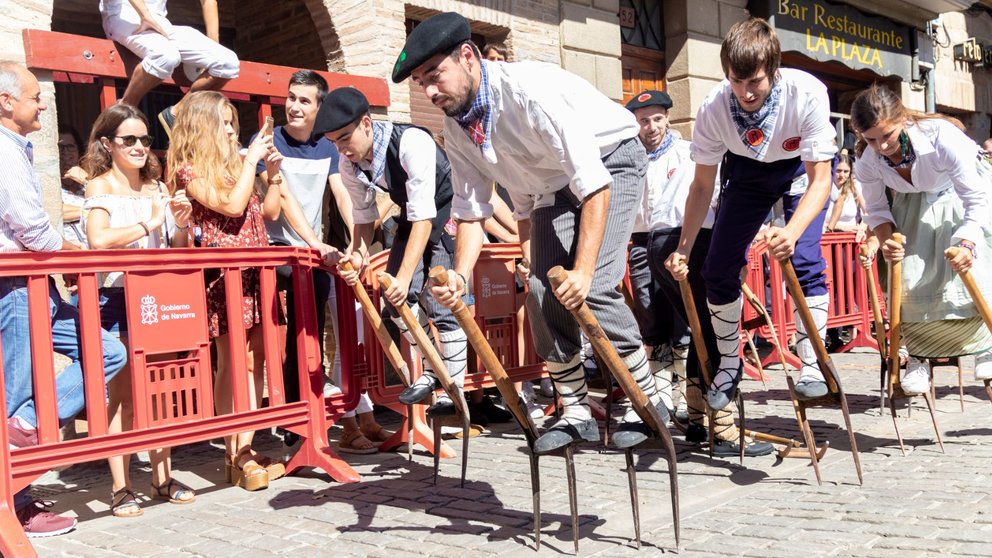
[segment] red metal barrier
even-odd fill
[[[514,275],[515,259],[522,257],[518,246],[505,244],[486,244],[483,249],[471,278],[476,301],[475,312],[476,320],[493,349],[513,381],[538,380],[546,375],[546,366],[536,355],[530,342],[520,346],[517,339],[518,327],[526,327],[526,339],[530,339],[528,323],[518,324],[517,311],[524,303],[526,293],[516,293]],[[367,321],[364,325],[364,343],[358,344],[356,337],[341,337],[342,362],[351,362],[361,389],[367,390],[374,402],[386,406],[406,417],[406,407],[397,401],[403,386],[397,382],[390,382],[386,376],[385,358],[375,340],[375,335]],[[377,274],[385,269],[389,251],[373,255],[363,280],[376,307],[382,307]],[[476,358],[470,358],[465,383],[466,391],[495,386],[483,364]],[[423,415],[423,406],[415,406],[418,416],[414,417],[415,441],[430,450],[432,437]],[[415,378],[422,372],[420,356],[413,357],[404,340],[400,347]],[[407,441],[405,425],[381,449],[389,449]],[[349,289],[338,289],[339,307],[354,305],[354,297]],[[442,444],[442,457],[449,457],[455,454]],[[518,365],[521,350],[525,355],[524,366]]]
[[[199,442],[242,432],[278,426],[299,434],[304,441],[287,466],[289,473],[303,467],[319,467],[340,482],[357,482],[360,476],[328,448],[326,433],[331,422],[356,403],[359,393],[351,370],[346,367],[342,377],[342,393],[325,404],[322,393],[323,371],[319,365],[320,342],[317,338],[311,269],[321,264],[316,252],[296,248],[226,249],[129,250],[0,254],[0,276],[26,276],[32,347],[34,394],[38,417],[39,446],[8,450],[6,428],[0,428],[0,552],[8,558],[35,555],[13,512],[13,495],[53,468],[152,449]],[[80,340],[88,430],[87,437],[59,442],[48,290],[49,275],[79,273]],[[107,417],[99,315],[97,273],[109,271],[124,271],[128,304],[129,354],[133,388],[134,430],[118,434],[107,434]],[[232,364],[233,413],[218,416],[214,414],[203,270],[224,269]],[[241,274],[246,267],[260,270],[265,365],[270,397],[267,406],[250,410],[244,329],[241,325]],[[299,353],[300,401],[287,404],[283,386],[275,266],[292,266],[297,330],[286,335],[296,341]],[[150,361],[149,356],[173,354],[165,360]],[[0,409],[6,417],[5,398],[0,398]],[[0,385],[4,381],[0,364]]]
[[[856,329],[852,339],[837,351],[844,352],[856,347],[868,347],[877,350],[877,344],[871,334],[872,318],[865,271],[857,261],[859,243],[854,232],[823,233],[821,248],[826,264],[826,273],[829,302],[827,328],[852,326]],[[762,240],[753,245],[748,257],[747,277],[745,281],[765,307],[769,309],[781,347],[787,349],[789,339],[796,330],[793,306],[785,288],[780,265],[767,255],[767,247]],[[758,318],[758,313],[745,303],[742,317],[744,322]],[[792,353],[787,351],[786,358],[790,365],[800,367],[800,360]],[[769,354],[762,362],[762,366],[779,362],[776,354]],[[762,337],[771,338],[770,328],[764,325],[757,329]],[[745,369],[750,376],[757,378],[758,372],[756,368],[746,364]],[[877,264],[872,267],[877,283]]]

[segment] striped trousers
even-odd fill
[[[603,160],[612,177],[609,206],[605,229],[590,290],[585,302],[622,358],[642,348],[642,343],[637,322],[618,288],[626,269],[626,253],[643,187],[647,163],[646,152],[636,137],[623,143]],[[570,270],[574,265],[582,209],[567,187],[556,193],[554,205],[535,209],[531,215],[531,272],[527,305],[536,352],[544,360],[556,363],[567,363],[579,353],[581,343],[577,322],[555,297],[547,277],[548,271],[558,264]]]

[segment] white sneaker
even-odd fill
[[[992,351],[988,351],[977,356],[976,355],[975,379],[981,381],[992,379]]]
[[[519,395],[524,402],[531,418],[536,420],[544,418],[545,414],[544,407],[539,404],[536,400],[536,397],[533,391],[525,391]]]
[[[331,382],[331,381],[325,377],[323,387],[323,397],[328,398],[338,395],[342,393],[342,390]]]
[[[901,379],[901,385],[904,392],[908,395],[917,395],[927,392],[930,388],[930,366],[928,361],[922,361],[910,356],[905,373]]]

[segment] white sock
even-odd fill
[[[655,379],[656,386],[661,400],[669,410],[673,408],[673,396],[672,367],[665,364],[670,364],[670,359],[667,363],[664,356],[668,345],[654,347],[649,358],[648,363],[651,372]],[[670,351],[666,352],[670,355]]]
[[[814,381],[825,381],[818,364],[815,351],[806,331],[805,327],[796,309],[795,318],[797,330],[796,353],[802,363],[799,383]],[[806,297],[806,301],[820,336],[821,340],[825,338],[829,299],[827,294],[815,296]]]
[[[593,418],[587,400],[588,392],[584,370],[581,363],[580,356],[576,355],[568,362],[564,363],[546,362],[549,374],[559,395],[562,405],[562,420],[569,423],[583,422]]]
[[[739,349],[740,345],[739,326],[741,315],[741,298],[727,304],[719,305],[708,303],[712,326],[716,337],[719,359],[718,369],[710,387],[718,389],[730,385],[736,378],[740,364]]]
[[[637,384],[639,389],[647,396],[651,405],[656,406],[662,401],[661,397],[656,386],[655,377],[652,373],[648,364],[647,355],[642,348],[623,358],[624,363],[628,368],[632,377]],[[624,422],[642,422],[640,417],[631,406],[626,411],[622,420]]]

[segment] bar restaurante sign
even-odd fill
[[[847,5],[835,4],[820,0],[753,0],[748,4],[751,14],[768,19],[775,28],[784,51],[795,51],[819,61],[837,61],[853,69],[867,69],[881,76],[897,76],[908,79],[911,74],[912,54],[911,38],[913,30],[907,26],[898,24],[888,19],[868,15]]]

